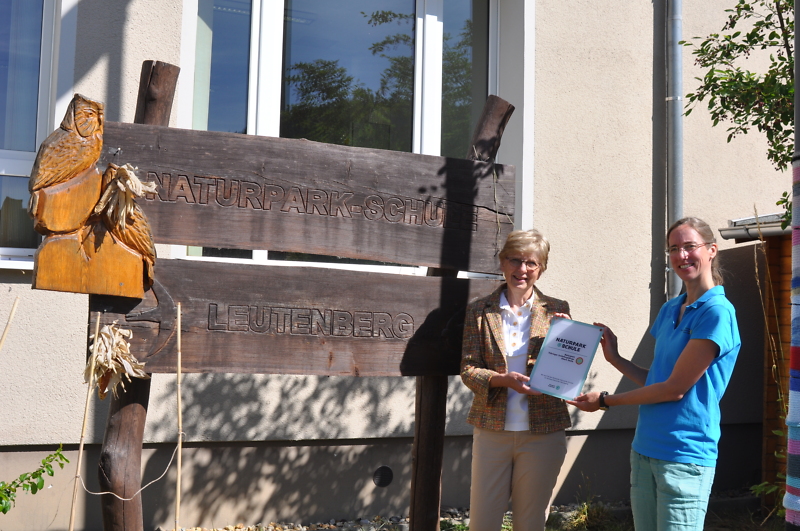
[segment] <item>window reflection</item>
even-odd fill
[[[0,149],[31,152],[36,151],[36,130],[42,21],[43,11],[43,0],[0,0]]]
[[[246,133],[248,92],[251,15],[251,0],[200,0],[198,6],[197,53],[195,79],[195,103],[193,121],[193,128],[225,132]]]
[[[36,248],[39,243],[39,235],[34,231],[31,219],[27,212],[29,198],[27,177],[18,177],[2,176],[0,180],[0,247],[13,248]]]
[[[332,2],[328,0],[286,0],[284,70],[281,115],[281,137],[300,138],[335,144],[405,151],[411,151],[413,112],[415,0],[352,0],[345,2]]]
[[[458,1],[444,0],[444,21],[442,101],[441,156],[464,158],[467,154],[472,133],[481,113],[488,94],[487,90],[488,86],[488,0],[464,0]]]
[[[286,0],[284,69],[281,116],[281,136],[314,140],[328,143],[404,151],[411,151],[413,117],[414,79],[415,2],[410,0],[349,0],[345,2],[331,2],[327,0]],[[444,6],[441,155],[463,158],[467,154],[470,137],[487,97],[488,53],[488,0],[446,0]]]

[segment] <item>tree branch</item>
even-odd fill
[[[793,63],[793,57],[788,35],[782,12],[780,5],[780,0],[775,0],[776,11],[778,17],[782,35],[787,54],[787,60],[791,63]],[[790,73],[793,80],[794,77],[793,67],[790,71]]]

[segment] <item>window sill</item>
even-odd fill
[[[0,174],[5,175],[25,177],[29,177],[36,153],[32,152],[0,150]]]
[[[17,258],[12,259],[0,258],[0,269],[32,270],[34,269],[34,263],[33,259]]]

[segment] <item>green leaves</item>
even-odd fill
[[[44,473],[50,476],[54,475],[53,462],[63,469],[65,463],[69,463],[69,461],[62,453],[62,445],[53,453],[42,459],[40,468],[30,473],[24,473],[10,483],[0,481],[0,513],[4,514],[8,513],[15,503],[16,493],[20,488],[25,492],[35,494],[45,487]]]
[[[787,191],[784,191],[780,199],[776,203],[777,206],[781,206],[785,209],[781,217],[781,229],[785,229],[791,224],[792,218],[792,198]],[[776,435],[783,436],[782,431],[780,434],[776,433]]]
[[[696,65],[707,69],[696,90],[686,95],[688,101],[684,115],[689,115],[697,103],[706,101],[713,124],[728,123],[728,141],[755,128],[766,135],[768,141],[767,158],[778,170],[785,170],[791,161],[794,129],[793,103],[794,95],[792,42],[794,33],[793,0],[760,0],[753,2],[739,0],[735,8],[726,10],[729,16],[720,33],[713,33],[704,38],[698,36],[681,44],[692,47]],[[766,65],[766,69],[755,71],[747,68],[751,58],[758,64]],[[740,25],[747,29],[733,31]]]

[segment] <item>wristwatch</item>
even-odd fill
[[[602,391],[599,395],[599,409],[606,411],[610,408],[609,407],[606,403],[605,401],[605,397],[609,394],[607,391]]]

